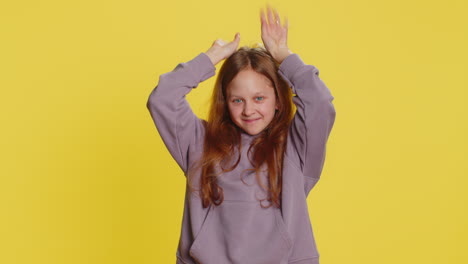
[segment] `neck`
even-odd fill
[[[242,145],[249,144],[255,139],[259,137],[263,133],[260,133],[256,135],[251,135],[243,131],[241,131],[241,139]]]

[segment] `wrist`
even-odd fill
[[[208,51],[204,53],[209,57],[209,58],[214,66],[216,66],[216,64],[221,60],[218,57],[211,53],[211,52]]]
[[[289,55],[293,54],[293,52],[287,48],[285,48],[272,53],[273,58],[280,64],[282,63],[284,59],[288,57]]]

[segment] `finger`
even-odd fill
[[[268,6],[268,13],[269,25],[271,25],[275,23],[274,20],[271,8],[272,7]]]
[[[266,16],[264,12],[262,11],[264,11],[262,8],[261,13],[261,30],[262,34],[267,34],[269,31],[269,27],[268,25]]]
[[[262,27],[263,27],[263,26],[266,22],[265,18],[265,14],[263,13],[263,9],[260,8],[260,23]]]
[[[237,46],[239,45],[240,35],[238,32],[236,35],[236,38],[232,41],[226,45],[226,49],[228,50],[232,50],[232,51],[236,50]]]
[[[228,43],[228,45],[231,45],[239,42],[240,38],[240,34],[238,31],[235,35],[233,40]]]
[[[266,21],[265,15],[262,9],[260,9],[260,18],[262,26],[265,26],[263,25],[267,22]]]
[[[240,34],[241,33],[237,32],[233,41],[234,42],[238,42],[240,39]]]
[[[274,13],[276,21],[277,24],[280,25],[281,25],[281,22],[280,17],[276,9],[274,9]]]
[[[285,24],[286,32],[288,30],[289,26],[289,21],[287,17],[285,17]]]

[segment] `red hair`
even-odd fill
[[[203,207],[207,208],[211,202],[218,206],[224,201],[223,189],[217,184],[217,177],[223,173],[234,170],[241,158],[241,128],[235,125],[231,119],[226,99],[226,89],[228,85],[240,71],[250,69],[267,77],[274,86],[278,108],[272,121],[251,143],[248,152],[254,151],[251,162],[256,175],[256,179],[260,186],[265,189],[260,180],[259,175],[260,167],[265,163],[268,170],[268,201],[276,206],[281,207],[282,176],[283,160],[288,130],[293,114],[292,93],[290,87],[278,74],[279,65],[265,48],[261,47],[250,48],[245,46],[240,48],[224,61],[218,74],[212,96],[208,121],[205,125],[206,129],[203,152],[197,168],[201,168],[200,188]],[[232,153],[236,153],[235,148],[239,149],[237,157]],[[226,164],[234,164],[226,169]]]

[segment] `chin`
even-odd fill
[[[260,134],[266,129],[267,125],[263,124],[264,123],[252,124],[246,124],[243,122],[234,122],[236,126],[242,130],[243,132],[252,136],[254,136]],[[262,120],[258,120],[257,122],[261,121]]]
[[[248,134],[252,136],[258,135],[259,134],[263,132],[264,130],[265,129],[258,130],[246,129],[242,128],[243,131]]]

